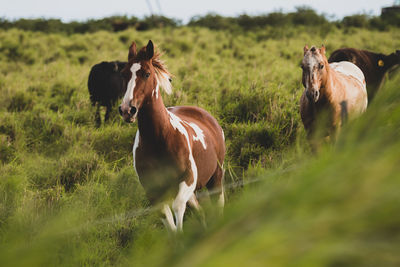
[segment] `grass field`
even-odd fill
[[[13,29],[0,32],[0,256],[3,266],[106,266],[110,265],[161,266],[241,266],[245,264],[257,266],[398,266],[400,262],[400,199],[398,191],[400,174],[400,75],[392,75],[363,116],[345,127],[335,145],[324,147],[317,157],[311,154],[299,116],[299,99],[302,91],[300,63],[304,44],[326,45],[328,55],[339,47],[355,47],[389,54],[400,47],[400,31],[396,28],[383,32],[351,28],[267,28],[250,32],[212,31],[204,28],[180,27],[139,32],[130,30],[114,33],[100,31],[95,33],[70,35],[29,32]],[[135,40],[140,48],[150,39],[165,53],[162,57],[173,75],[173,95],[162,94],[166,105],[195,105],[203,107],[217,118],[226,133],[227,155],[226,163],[227,203],[224,218],[219,218],[210,203],[204,200],[208,228],[204,229],[194,213],[188,211],[185,216],[184,235],[172,236],[162,227],[157,210],[149,206],[132,166],[132,145],[137,126],[123,123],[115,109],[110,123],[96,129],[87,87],[87,78],[92,65],[104,60],[125,60],[131,41]]]

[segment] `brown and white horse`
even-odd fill
[[[199,107],[185,106],[165,107],[159,90],[161,86],[167,93],[171,93],[170,74],[154,49],[151,39],[138,53],[134,41],[129,49],[128,64],[122,72],[128,81],[127,90],[120,107],[120,114],[126,122],[134,122],[137,117],[138,127],[133,148],[133,163],[141,183],[151,204],[161,204],[166,218],[163,222],[173,230],[182,230],[183,218],[187,203],[199,211],[200,207],[195,194],[195,190],[205,187],[219,191],[218,202],[222,209],[224,204],[223,171],[223,164],[225,153],[224,135],[222,129],[214,117]],[[172,212],[175,216],[175,222]]]
[[[318,49],[313,46],[310,50],[306,45],[304,48],[304,57],[301,64],[303,71],[302,78],[302,82],[305,88],[300,101],[300,111],[302,120],[309,139],[313,136],[317,126],[323,125],[323,136],[333,136],[346,119],[354,117],[362,113],[366,110],[368,101],[365,80],[362,71],[354,64],[346,61],[328,64],[325,54],[325,47]]]

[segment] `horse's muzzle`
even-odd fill
[[[312,102],[317,102],[319,98],[320,94],[319,90],[307,90],[306,93],[306,95],[309,101]]]
[[[129,109],[125,110],[123,110],[122,106],[119,106],[119,112],[122,117],[123,118],[125,122],[131,123],[135,121],[136,119],[137,112],[137,108],[134,106],[130,106]]]

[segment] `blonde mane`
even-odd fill
[[[160,58],[160,53],[157,52],[152,59],[152,64],[155,70],[156,76],[159,86],[163,88],[167,94],[171,94],[172,92],[171,75],[167,69],[164,63]]]

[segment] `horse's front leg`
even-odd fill
[[[176,221],[176,226],[179,231],[182,231],[183,227],[183,219],[186,208],[187,203],[193,195],[196,187],[197,176],[195,180],[189,179],[187,180],[193,180],[191,185],[187,185],[186,181],[181,182],[179,185],[179,190],[177,195],[173,202],[172,207],[173,210],[175,215]]]

